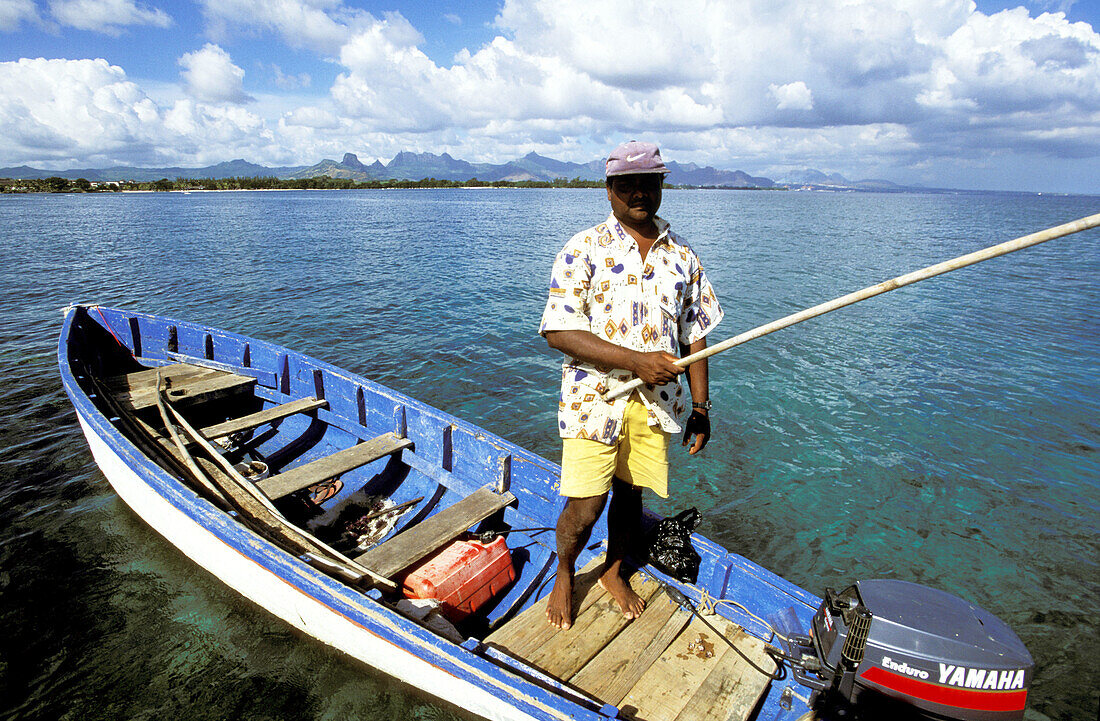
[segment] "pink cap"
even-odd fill
[[[663,162],[657,145],[652,143],[635,141],[630,141],[616,147],[607,159],[605,176],[610,177],[629,174],[654,173],[666,174],[670,172]]]

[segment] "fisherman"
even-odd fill
[[[693,456],[704,448],[710,436],[708,371],[705,359],[687,367],[692,411],[683,429],[679,423],[689,405],[677,376],[685,370],[673,364],[677,357],[705,349],[705,336],[724,315],[696,254],[657,214],[662,198],[662,179],[669,172],[655,143],[631,141],[615,148],[606,161],[606,188],[612,211],[606,221],[573,236],[554,260],[549,296],[539,330],[550,346],[565,353],[557,418],[563,447],[560,494],[567,499],[556,525],[558,567],[546,612],[549,623],[564,630],[573,624],[572,593],[576,561],[608,499],[608,548],[599,581],[629,620],[639,616],[646,604],[631,587],[622,567],[626,554],[641,547],[642,487],[668,497],[668,451],[671,435],[684,430],[683,443]],[[647,385],[608,403],[602,393],[636,376]]]

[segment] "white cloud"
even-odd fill
[[[134,148],[147,152],[156,145],[156,136],[150,130],[157,118],[157,108],[134,83],[128,81],[122,69],[103,60],[66,60],[24,59],[17,62],[0,63],[0,96],[5,100],[0,118],[0,137],[5,146],[22,148],[34,158],[100,156]]]
[[[826,0],[811,5],[797,0],[745,0],[736,4],[699,0],[658,7],[644,0],[506,0],[494,22],[501,35],[481,48],[459,52],[450,66],[437,65],[419,47],[424,38],[398,13],[378,18],[346,8],[339,0],[283,0],[250,16],[240,0],[210,1],[206,12],[240,29],[255,28],[280,34],[288,44],[329,52],[343,69],[330,89],[335,112],[363,135],[412,138],[418,147],[439,149],[446,143],[471,159],[504,160],[512,147],[570,147],[584,160],[621,133],[669,138],[676,149],[701,161],[774,160],[776,156],[870,153],[872,158],[912,165],[919,158],[980,154],[992,131],[1054,154],[1100,152],[1096,147],[1100,36],[1083,24],[1070,24],[1060,15],[1029,16],[1023,8],[985,17],[967,0]],[[1027,116],[1042,117],[1063,133],[1040,133]],[[288,127],[310,127],[305,117],[290,113]],[[794,141],[752,143],[760,135]],[[339,132],[326,120],[324,133]]]
[[[194,98],[204,102],[238,104],[254,100],[243,91],[244,70],[233,64],[229,54],[217,45],[209,43],[199,50],[185,54],[178,60],[183,69],[181,73],[188,94]]]
[[[165,28],[173,24],[170,16],[161,10],[138,5],[132,0],[50,0],[49,5],[52,16],[61,24],[83,30],[95,31],[115,35],[119,34],[123,27],[134,25],[148,25]]]
[[[319,153],[337,157],[346,149],[367,157],[387,157],[402,149],[444,151],[473,160],[503,161],[532,150],[583,162],[599,156],[617,140],[641,136],[660,139],[669,157],[759,172],[769,166],[815,165],[857,175],[985,162],[987,155],[1022,148],[1036,157],[1085,158],[1100,156],[1100,34],[1084,23],[1069,23],[1062,14],[1030,15],[1022,8],[984,16],[970,0],[684,0],[674,5],[628,0],[505,0],[494,23],[498,36],[483,45],[458,52],[450,64],[437,64],[424,51],[422,34],[400,13],[373,15],[336,0],[201,0],[208,30],[220,41],[180,58],[187,99],[161,96],[156,132],[178,139],[177,152],[225,137],[222,158],[253,147],[256,161],[315,162]],[[337,67],[328,97],[265,94],[245,110],[235,106],[245,101],[242,71],[222,48],[258,34],[295,49],[314,52]],[[254,66],[285,90],[317,83],[326,73],[290,75],[268,61]],[[22,129],[29,145],[71,142],[61,126],[42,122]],[[0,124],[23,112],[0,109]]]
[[[311,76],[307,73],[291,74],[287,74],[276,64],[271,64],[270,67],[273,73],[276,86],[285,90],[291,90],[301,88],[309,87],[312,81]]]
[[[346,69],[333,86],[333,97],[347,114],[371,126],[431,132],[454,123],[473,129],[504,118],[534,122],[550,119],[561,121],[562,137],[590,121],[609,129],[623,127],[656,132],[789,123],[790,111],[816,111],[798,121],[826,126],[905,121],[918,110],[913,91],[930,65],[933,51],[923,39],[944,23],[940,7],[932,21],[916,20],[886,4],[870,1],[848,3],[847,13],[810,9],[796,2],[749,3],[743,8],[695,0],[660,9],[641,2],[613,5],[584,0],[509,0],[496,20],[503,35],[474,53],[459,53],[451,67],[437,66],[416,47],[416,40],[392,32],[403,25],[390,19],[361,28],[343,47],[338,59]]]
[[[273,136],[266,128],[262,118],[240,107],[226,106],[211,106],[185,99],[179,101],[164,113],[164,127],[170,131],[192,140],[194,144],[202,144],[234,147],[238,152],[243,147],[253,146],[261,148],[272,140]]]
[[[1033,0],[1029,3],[1043,11],[1052,12],[1060,12],[1068,15],[1071,11],[1073,6],[1077,4],[1077,0]]]
[[[216,38],[226,37],[234,30],[240,29],[249,30],[254,29],[277,34],[289,47],[310,49],[334,56],[352,34],[355,28],[374,20],[370,13],[345,7],[340,0],[267,0],[259,4],[253,0],[199,0],[210,32]]]
[[[303,105],[286,114],[282,120],[287,126],[296,126],[321,130],[334,130],[342,127],[340,120],[335,114],[328,110]]]
[[[982,116],[1043,110],[1055,112],[1065,106],[1092,111],[1100,110],[1100,36],[1083,23],[1069,24],[1059,15],[1046,14],[1031,19],[1023,7],[989,16],[976,14],[942,43],[942,53],[934,65],[935,75],[920,98],[923,105],[951,112],[960,108]]]
[[[35,4],[32,0],[0,0],[0,32],[15,32],[23,22],[35,23],[40,21]]]
[[[941,53],[917,99],[925,111],[925,119],[911,128],[924,147],[935,147],[941,154],[979,157],[994,152],[1034,152],[1060,158],[1100,156],[1100,36],[1084,23],[1067,23],[1061,15],[1044,14],[1032,19],[1022,7],[990,16],[976,14],[942,43]]]
[[[769,92],[775,98],[777,110],[811,110],[813,106],[812,93],[805,83],[801,81],[797,81],[780,86],[773,84],[769,85]]]
[[[49,166],[137,164],[203,164],[240,156],[265,157],[276,140],[266,127],[264,119],[239,107],[216,107],[185,98],[163,110],[135,83],[127,79],[124,70],[103,60],[49,60],[39,58],[0,63],[0,152],[0,158],[22,158],[20,162],[37,163]]]
[[[507,0],[495,22],[527,52],[552,56],[596,81],[611,87],[642,91],[697,83],[714,74],[718,40],[713,23],[722,24],[727,16],[736,14],[719,3],[694,0],[656,5],[642,0],[621,0],[617,2],[593,2],[589,0],[533,0]],[[697,22],[703,16],[704,24]]]

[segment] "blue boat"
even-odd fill
[[[690,539],[701,560],[695,582],[677,580],[639,559],[633,585],[648,602],[643,616],[628,622],[594,579],[607,533],[602,521],[578,561],[574,626],[562,632],[548,625],[543,611],[556,566],[553,526],[560,511],[559,466],[480,428],[362,377],[277,345],[197,324],[99,306],[75,305],[67,309],[59,346],[60,374],[96,462],[123,501],[181,552],[268,612],[355,659],[482,718],[528,720],[632,718],[647,721],[682,719],[764,719],[780,721],[830,716],[827,698],[901,700],[923,714],[956,718],[1022,718],[1032,660],[1011,631],[989,614],[954,597],[900,581],[863,582],[822,599],[695,533]],[[451,595],[434,597],[417,590],[452,572],[470,575]],[[455,552],[481,557],[507,547],[483,568],[464,560],[441,572]],[[911,631],[903,621],[918,615],[934,628]]]

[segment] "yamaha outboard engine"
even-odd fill
[[[888,580],[863,580],[838,593],[828,588],[823,603],[815,615],[811,635],[789,638],[787,654],[802,661],[793,663],[792,673],[798,681],[814,690],[814,703],[844,706],[845,711],[868,718],[882,718],[886,708],[895,712],[904,706],[914,718],[971,721],[1005,721],[1023,718],[1034,663],[1026,648],[1007,625],[983,609],[947,593],[904,581]]]

